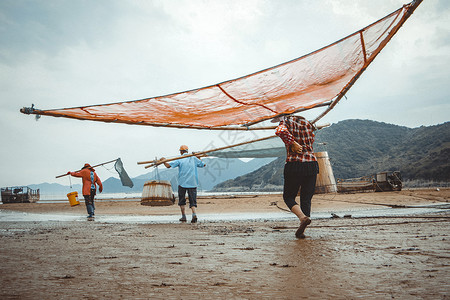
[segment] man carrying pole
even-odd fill
[[[83,168],[79,171],[75,172],[67,172],[67,174],[76,177],[82,177],[82,186],[83,184],[82,190],[85,201],[86,206],[89,219],[92,219],[95,214],[94,198],[96,194],[96,185],[98,185],[100,194],[103,189],[102,183],[100,179],[96,173],[94,168],[89,165],[91,164],[86,163]]]
[[[311,200],[314,194],[317,175],[319,171],[317,159],[313,151],[313,145],[315,138],[314,132],[316,128],[314,125],[301,116],[286,116],[273,119],[274,122],[280,121],[275,133],[285,142],[287,156],[284,171],[284,182],[283,197],[284,201],[291,211],[297,216],[300,221],[300,225],[295,235],[298,238],[305,238],[304,232],[306,228],[311,222],[310,216],[311,208]],[[300,206],[295,200],[298,193],[300,188]]]
[[[179,201],[178,205],[180,206],[182,216],[180,219],[181,222],[187,222],[185,211],[186,201],[186,192],[188,193],[189,201],[189,206],[192,211],[192,218],[191,223],[197,223],[197,218],[196,211],[197,203],[196,199],[197,197],[198,175],[197,168],[200,167],[201,168],[206,166],[198,157],[194,156],[184,158],[169,162],[164,162],[164,165],[168,168],[172,168],[179,167],[178,178],[178,195]],[[188,146],[185,145],[181,145],[179,150],[181,155],[183,156],[188,154]],[[160,158],[161,161],[165,160],[165,158]]]

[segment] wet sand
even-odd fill
[[[299,299],[303,298],[326,299],[352,299],[357,298],[380,299],[447,299],[450,295],[450,215],[447,207],[431,214],[420,214],[365,218],[332,218],[331,213],[336,212],[339,217],[359,209],[374,209],[407,206],[447,205],[450,197],[450,189],[432,189],[386,193],[334,194],[316,195],[313,200],[313,221],[306,231],[307,239],[298,240],[293,235],[299,223],[295,220],[209,222],[201,218],[202,214],[214,214],[256,212],[264,213],[279,212],[286,208],[280,195],[234,198],[199,198],[199,223],[113,223],[101,222],[101,216],[113,216],[178,215],[178,207],[146,207],[137,202],[116,202],[98,201],[96,213],[99,217],[96,221],[85,221],[85,206],[70,207],[68,203],[48,204],[17,204],[1,205],[0,210],[42,214],[69,215],[81,215],[76,221],[54,221],[34,222],[12,221],[0,222],[1,253],[2,259],[0,266],[1,299],[226,299]],[[330,217],[322,218],[314,217],[319,212]]]

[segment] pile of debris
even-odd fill
[[[39,201],[40,197],[40,190],[38,189],[34,190],[26,186],[20,187],[11,187],[1,188],[1,199],[3,204],[12,203],[33,203]]]

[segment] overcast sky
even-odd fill
[[[163,128],[73,120],[43,116],[37,123],[33,116],[21,115],[19,108],[33,104],[40,109],[63,108],[147,98],[201,87],[239,77],[301,56],[335,41],[381,18],[405,4],[408,0],[319,0],[311,1],[291,0],[182,1],[174,0],[152,1],[110,0],[83,1],[79,0],[49,0],[43,1],[1,0],[0,5],[0,146],[0,187],[47,182],[69,185],[68,177],[56,180],[55,176],[81,168],[85,162],[96,164],[121,157],[130,176],[134,177],[150,171],[136,162],[177,155],[179,144],[188,144],[192,152],[274,133],[239,133]],[[358,81],[343,100],[321,122],[335,123],[347,119],[367,119],[411,127],[435,125],[449,121],[450,35],[450,2],[445,0],[425,0]],[[118,174],[101,167],[96,170],[103,180]]]

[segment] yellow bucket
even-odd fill
[[[69,200],[70,205],[73,206],[79,205],[81,203],[78,200],[78,192],[75,191],[75,192],[68,193],[67,196]]]

